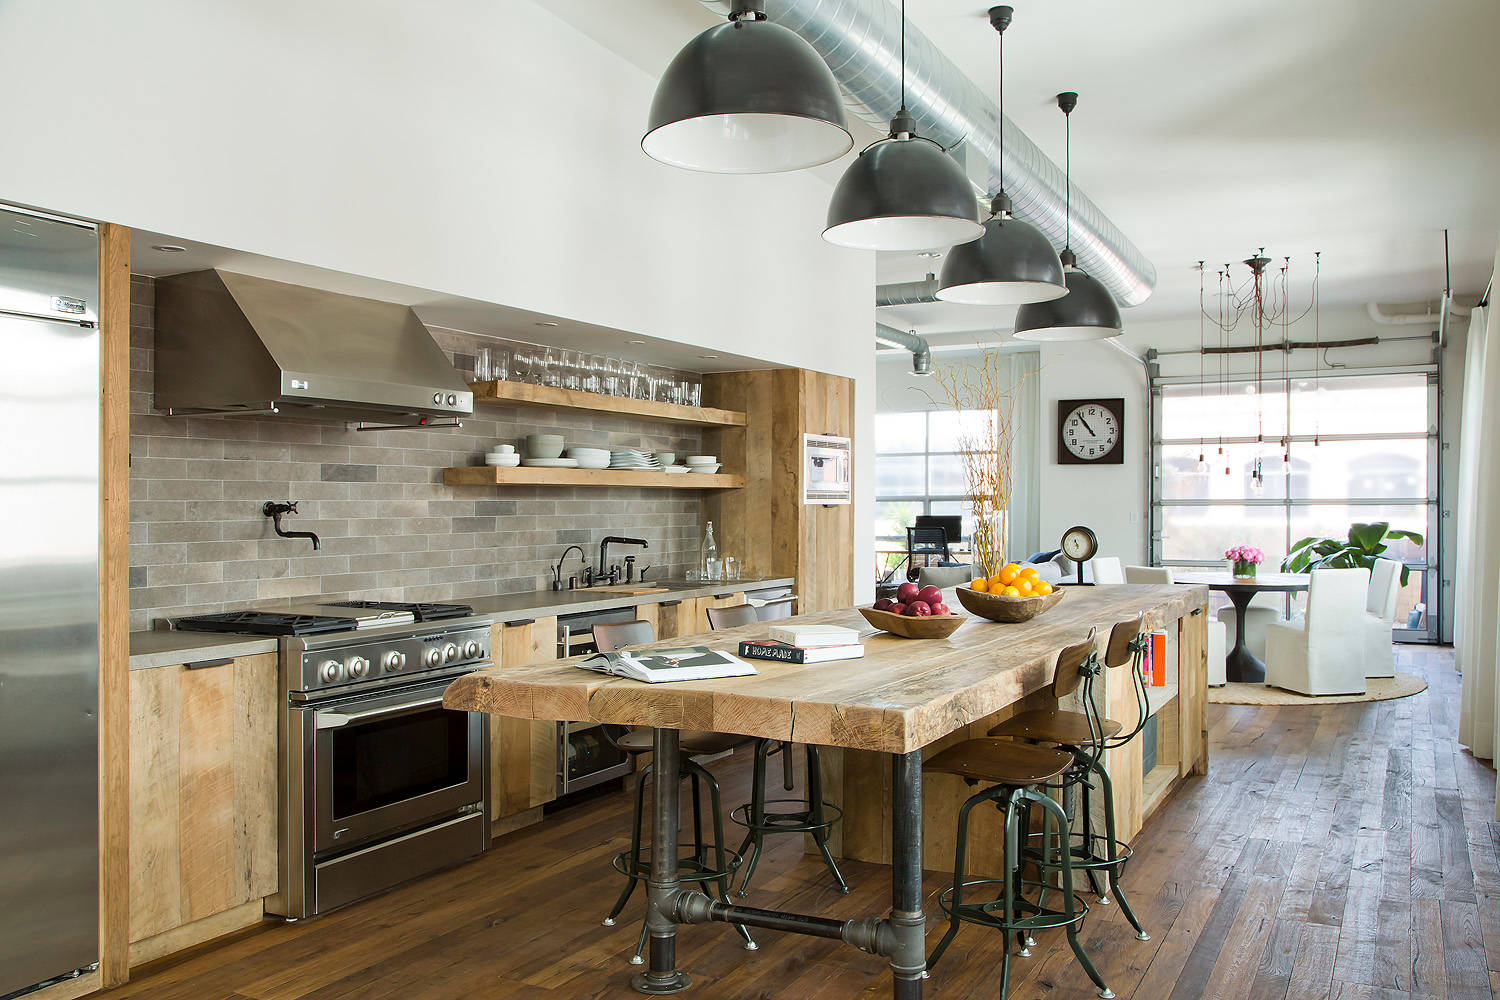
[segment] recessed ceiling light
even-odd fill
[[[647,343],[645,340],[637,339],[632,339],[627,341],[628,344],[633,345],[644,345]]]
[[[548,321],[542,321],[534,324],[539,327],[546,327],[550,328],[559,326],[558,322]]]
[[[720,356],[713,354],[702,354],[697,357],[704,360],[711,360],[718,359]]]
[[[151,249],[165,253],[183,253],[187,251],[186,247],[180,245],[170,244],[161,244],[159,245],[153,245]]]

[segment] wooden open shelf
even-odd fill
[[[1165,799],[1172,789],[1180,768],[1175,760],[1169,763],[1160,762],[1142,779],[1142,818],[1149,817]]]
[[[444,482],[449,485],[554,485],[584,487],[642,487],[699,490],[742,489],[745,484],[744,476],[724,473],[708,474],[691,473],[672,474],[651,470],[605,470],[565,468],[467,466],[444,469]]]
[[[708,407],[697,407],[611,396],[582,391],[506,381],[481,381],[470,383],[476,404],[507,404],[557,408],[579,411],[598,412],[658,421],[715,427],[726,426],[746,426],[746,413]]]
[[[1156,715],[1169,705],[1177,698],[1179,689],[1177,684],[1169,684],[1162,686],[1146,686],[1146,692],[1147,702],[1149,706],[1148,715]]]

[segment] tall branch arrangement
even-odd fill
[[[957,447],[965,467],[966,497],[974,513],[973,549],[977,575],[992,576],[1006,564],[1006,537],[1007,515],[1013,490],[1013,446],[1018,426],[1017,414],[1020,390],[1036,372],[1030,370],[1013,382],[1007,380],[1005,358],[999,350],[985,349],[972,360],[935,365],[934,379],[947,398],[948,406],[957,411],[987,411],[991,417],[960,429]]]

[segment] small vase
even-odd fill
[[[1257,564],[1244,560],[1232,560],[1231,567],[1232,576],[1237,579],[1256,579]]]

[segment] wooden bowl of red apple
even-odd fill
[[[865,619],[876,628],[899,637],[913,639],[934,639],[947,638],[968,619],[952,612],[944,602],[941,590],[934,586],[919,588],[915,583],[903,583],[897,592],[896,599],[882,598],[871,607],[858,609]]]

